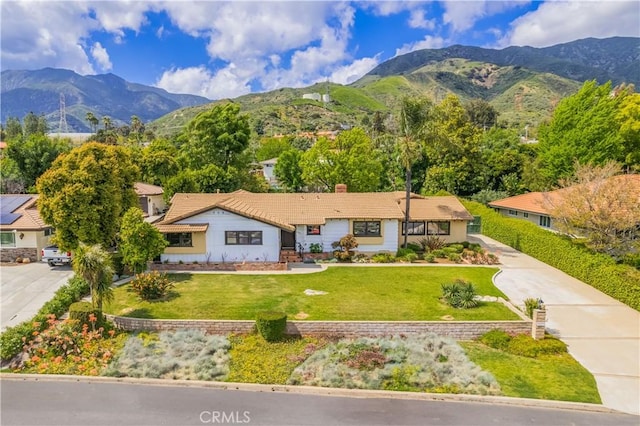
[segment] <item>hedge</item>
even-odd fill
[[[34,317],[15,326],[7,328],[0,336],[0,358],[4,360],[10,360],[22,352],[23,346],[23,337],[28,338],[36,331],[40,332],[47,327],[48,315],[54,314],[57,318],[66,312],[71,304],[79,300],[85,295],[89,293],[89,285],[81,278],[74,276],[64,285],[57,290],[52,299],[45,303]]]
[[[283,337],[286,329],[287,317],[286,313],[274,311],[262,311],[257,313],[256,326],[258,331],[267,342],[275,342],[281,340]]]
[[[487,236],[516,249],[560,270],[616,299],[632,308],[640,311],[640,271],[628,265],[616,263],[614,259],[606,255],[593,252],[572,242],[568,237],[550,232],[524,220],[505,217],[491,209],[479,203],[470,201],[463,201],[464,205],[471,214],[481,216],[482,220],[482,233]]]

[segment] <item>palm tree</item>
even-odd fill
[[[91,112],[90,111],[86,113],[86,119],[89,123],[91,127],[93,133],[96,133],[98,124],[99,122],[98,118]]]
[[[400,154],[399,160],[405,171],[405,202],[404,235],[403,248],[407,247],[408,239],[410,212],[411,182],[411,169],[415,161],[421,157],[423,148],[421,142],[424,137],[427,126],[432,115],[433,103],[427,98],[413,98],[405,97],[401,103],[401,109],[399,118],[400,130],[399,148]]]
[[[113,294],[111,286],[113,273],[113,267],[109,253],[105,250],[99,244],[91,245],[80,243],[73,256],[73,268],[76,274],[84,279],[89,284],[94,308],[101,310],[103,301],[109,302],[113,298]]]

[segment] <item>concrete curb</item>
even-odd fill
[[[118,383],[140,385],[201,388],[258,392],[274,392],[307,395],[359,398],[378,398],[412,400],[452,402],[470,402],[553,409],[620,414],[621,412],[596,404],[497,396],[483,396],[479,395],[424,393],[374,390],[367,390],[285,385],[272,385],[207,381],[124,378],[118,378],[95,376],[52,375],[0,373],[0,380],[62,382],[105,383]]]

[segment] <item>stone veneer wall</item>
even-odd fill
[[[36,262],[38,257],[38,250],[35,248],[2,248],[0,251],[0,262],[14,262],[16,258],[29,258],[31,262]]]
[[[461,340],[470,340],[478,337],[488,331],[494,329],[501,329],[509,333],[518,334],[530,333],[538,327],[532,327],[532,321],[528,320],[516,321],[437,321],[433,322],[415,321],[288,321],[286,333],[293,335],[332,335],[346,337],[359,337],[363,336],[376,337],[394,335],[403,335],[426,333],[432,333]],[[141,319],[106,315],[118,328],[130,331],[138,330],[157,331],[184,329],[200,329],[212,334],[248,333],[253,330],[255,321],[235,320],[161,320]],[[544,319],[542,319],[542,327],[544,336]]]

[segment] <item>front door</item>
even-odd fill
[[[295,238],[295,232],[290,232],[285,230],[281,230],[281,248],[284,249],[288,249],[295,250],[296,239]]]

